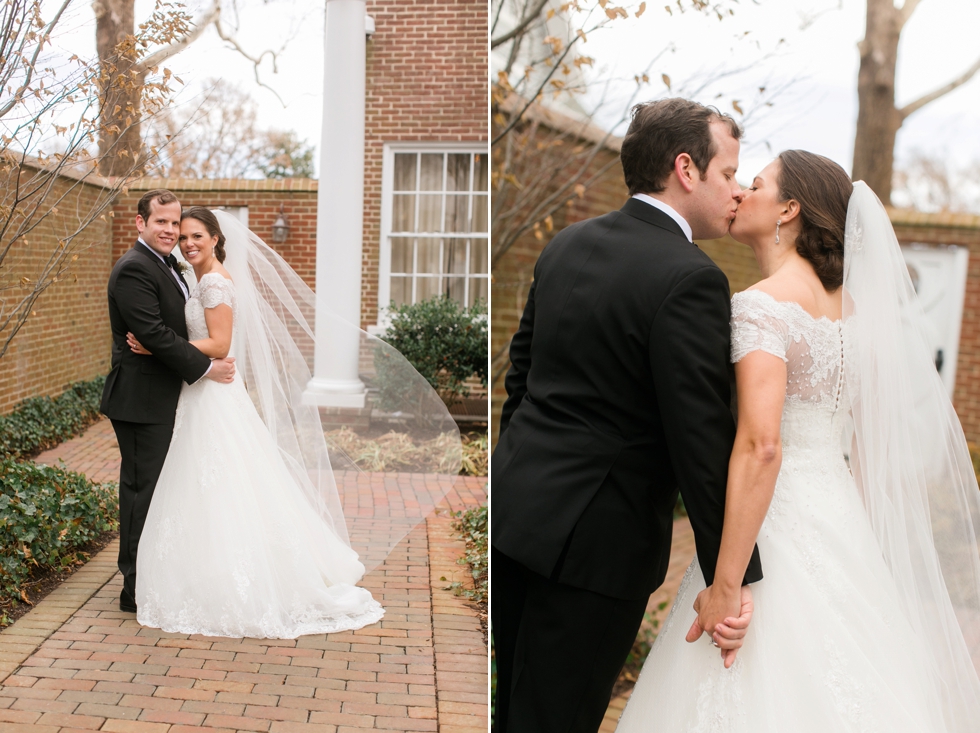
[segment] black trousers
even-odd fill
[[[173,432],[173,424],[145,424],[111,420],[117,439],[121,456],[121,466],[119,486],[120,518],[120,549],[118,559],[118,567],[123,576],[123,588],[120,598],[122,604],[135,606],[136,571],[138,546],[156,484],[168,452]]]
[[[534,573],[497,550],[491,549],[491,620],[497,666],[497,684],[494,733],[596,733],[610,701],[612,689],[635,639],[648,600],[624,600],[561,584]]]

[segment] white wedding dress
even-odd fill
[[[942,700],[928,671],[932,662],[926,642],[903,615],[897,590],[842,449],[842,435],[850,408],[844,356],[851,323],[812,317],[796,302],[779,302],[761,291],[745,291],[732,298],[732,358],[734,362],[759,349],[785,359],[787,368],[786,396],[781,425],[782,461],[772,501],[757,540],[765,578],[752,586],[755,611],[745,642],[733,666],[726,671],[707,634],[691,645],[684,638],[696,616],[691,605],[705,584],[696,559],[688,569],[671,612],[647,660],[619,724],[618,733],[840,733],[849,732],[926,733],[946,731]]]
[[[254,405],[239,374],[230,386],[203,378],[191,385],[184,384],[179,399],[172,442],[154,493],[139,545],[136,593],[139,623],[171,632],[234,637],[285,638],[355,629],[380,621],[385,611],[366,589],[355,587],[365,570],[357,555],[318,513],[291,475],[280,450]],[[236,325],[232,352],[240,339],[235,284],[217,273],[204,275],[184,307],[189,340],[208,338],[204,310],[223,303],[232,306]]]

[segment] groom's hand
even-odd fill
[[[235,373],[235,357],[227,357],[223,359],[216,359],[212,361],[212,365],[205,378],[221,383],[232,383]]]

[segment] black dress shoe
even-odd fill
[[[137,606],[134,604],[129,604],[121,602],[120,603],[119,607],[121,611],[135,613],[137,612]]]

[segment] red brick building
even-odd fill
[[[153,187],[174,189],[183,203],[229,208],[281,254],[313,288],[317,288],[318,224],[328,254],[360,251],[359,293],[353,294],[362,329],[376,329],[390,300],[405,304],[442,292],[468,304],[488,297],[488,240],[487,5],[476,0],[395,2],[370,0],[363,4],[368,18],[363,18],[363,157],[358,159],[363,178],[363,204],[359,213],[359,241],[334,237],[330,215],[318,222],[320,183],[344,190],[357,184],[347,176],[321,164],[321,180],[141,180],[115,202],[111,223],[92,225],[86,232],[88,242],[75,270],[79,281],[57,283],[40,300],[32,317],[0,361],[0,415],[28,396],[60,393],[67,383],[107,373],[109,364],[109,333],[105,289],[112,263],[135,241],[135,208],[139,195]],[[81,189],[72,205],[62,204],[51,225],[95,193],[101,184],[96,180]],[[272,226],[281,212],[290,228],[284,243],[273,243]],[[46,231],[30,243],[39,254],[58,240]],[[344,100],[325,98],[325,111],[344,106]]]

